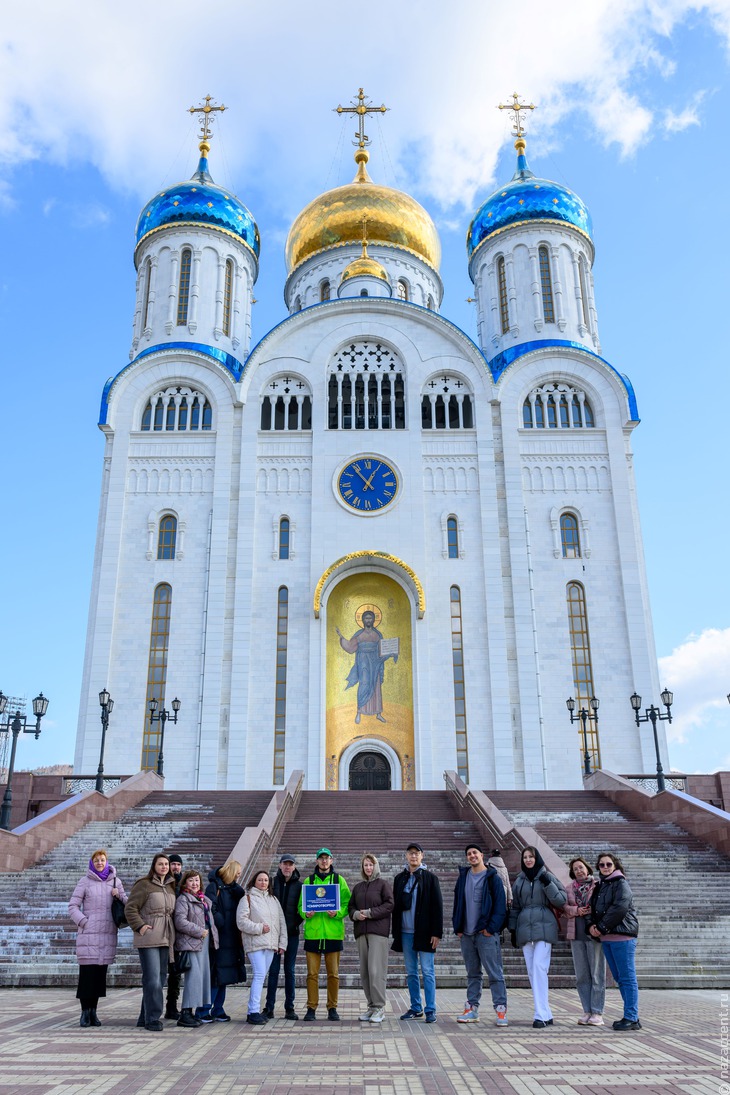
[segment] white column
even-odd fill
[[[200,288],[200,262],[202,253],[200,249],[193,249],[192,254],[192,261],[190,295],[188,319],[188,330],[192,335],[197,330]]]

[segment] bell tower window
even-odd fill
[[[497,261],[497,269],[498,289],[501,330],[502,334],[508,333],[510,328],[509,313],[505,261],[504,257],[500,256]]]
[[[223,306],[223,334],[230,337],[231,329],[232,294],[233,290],[233,260],[227,259],[225,266]]]
[[[546,324],[553,324],[555,320],[552,283],[550,267],[550,259],[548,249],[544,244],[538,250],[540,278],[542,297],[543,317]]]
[[[185,326],[188,321],[188,313],[192,256],[192,252],[190,248],[184,248],[181,255],[177,315],[177,326]]]

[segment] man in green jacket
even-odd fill
[[[307,965],[307,1008],[304,1021],[314,1021],[319,1000],[319,986],[318,981],[322,956],[324,956],[327,979],[327,998],[328,1020],[338,1022],[340,1018],[337,1011],[339,982],[339,964],[344,938],[344,923],[350,897],[350,890],[345,880],[333,870],[333,857],[329,848],[323,847],[317,852],[315,872],[303,880],[303,887],[307,885],[338,885],[340,894],[339,909],[326,912],[304,912],[304,887],[299,902],[299,911],[304,920],[304,947]]]

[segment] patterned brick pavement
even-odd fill
[[[293,1023],[278,1018],[262,1029],[244,1025],[247,989],[232,988],[226,1006],[235,1021],[188,1030],[167,1022],[161,1034],[136,1029],[140,989],[114,990],[99,1007],[102,1028],[83,1030],[78,1026],[78,1006],[71,990],[0,989],[0,1095],[227,1095],[451,1095],[474,1095],[481,1092],[521,1095],[730,1095],[720,1076],[720,1017],[723,999],[726,1017],[728,995],[715,991],[644,991],[641,996],[642,1033],[621,1035],[607,1029],[577,1027],[578,1003],[575,991],[561,990],[550,993],[556,1023],[552,1029],[532,1031],[531,997],[527,990],[510,991],[509,1028],[500,1031],[492,1025],[488,1000],[483,1001],[481,1023],[462,1027],[453,1020],[463,1007],[463,991],[439,990],[439,1022],[435,1025],[398,1021],[408,999],[401,990],[390,991],[387,1019],[377,1026],[357,1022],[363,996],[355,989],[341,992],[340,1024],[326,1022],[324,1009],[315,1024]],[[621,1016],[619,994],[608,993],[607,1020]]]

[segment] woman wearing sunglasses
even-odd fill
[[[635,954],[638,932],[638,923],[631,889],[625,877],[623,867],[618,857],[610,852],[601,852],[596,863],[600,880],[591,897],[590,935],[601,941],[607,962],[621,994],[624,1012],[623,1018],[613,1023],[613,1029],[619,1031],[641,1030],[638,1012],[638,986],[635,967]]]

